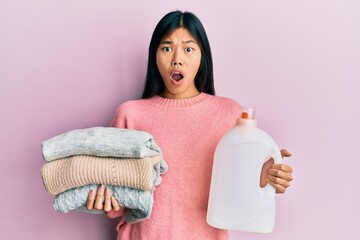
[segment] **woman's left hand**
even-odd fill
[[[293,172],[292,168],[288,165],[284,164],[274,164],[274,160],[270,158],[263,166],[263,167],[260,180],[260,186],[263,187],[268,183],[272,185],[276,190],[276,193],[285,193],[287,188],[290,186],[290,183],[293,179],[292,172]],[[282,148],[281,153],[282,157],[290,157],[291,153],[287,150]]]

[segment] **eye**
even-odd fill
[[[188,47],[184,50],[187,52],[192,52],[194,49],[192,47]]]
[[[171,52],[172,51],[171,47],[163,47],[162,50],[166,52]]]

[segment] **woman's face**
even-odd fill
[[[193,97],[199,94],[199,92],[196,88],[194,80],[200,66],[201,58],[201,50],[199,45],[195,40],[195,39],[186,28],[179,28],[170,34],[165,36],[160,42],[159,46],[156,53],[156,61],[158,69],[165,85],[165,90],[162,97],[175,99]]]

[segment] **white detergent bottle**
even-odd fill
[[[227,132],[220,141],[215,152],[208,207],[207,218],[208,224],[216,228],[258,233],[269,233],[273,231],[275,220],[275,190],[269,183],[263,188],[260,187],[260,177],[262,168],[264,163],[272,157],[276,164],[281,163],[282,159],[280,151],[277,145],[271,137],[261,129],[257,128],[254,109],[248,108],[243,111],[236,127]]]

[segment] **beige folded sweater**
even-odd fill
[[[122,186],[144,190],[150,190],[153,186],[152,176],[154,170],[159,169],[160,160],[159,156],[139,158],[124,158],[102,157],[87,155],[76,155],[69,157],[60,159],[49,162],[42,166],[41,173],[45,187],[48,193],[55,196],[60,193],[73,188],[83,186],[89,184],[105,184],[117,186]]]

